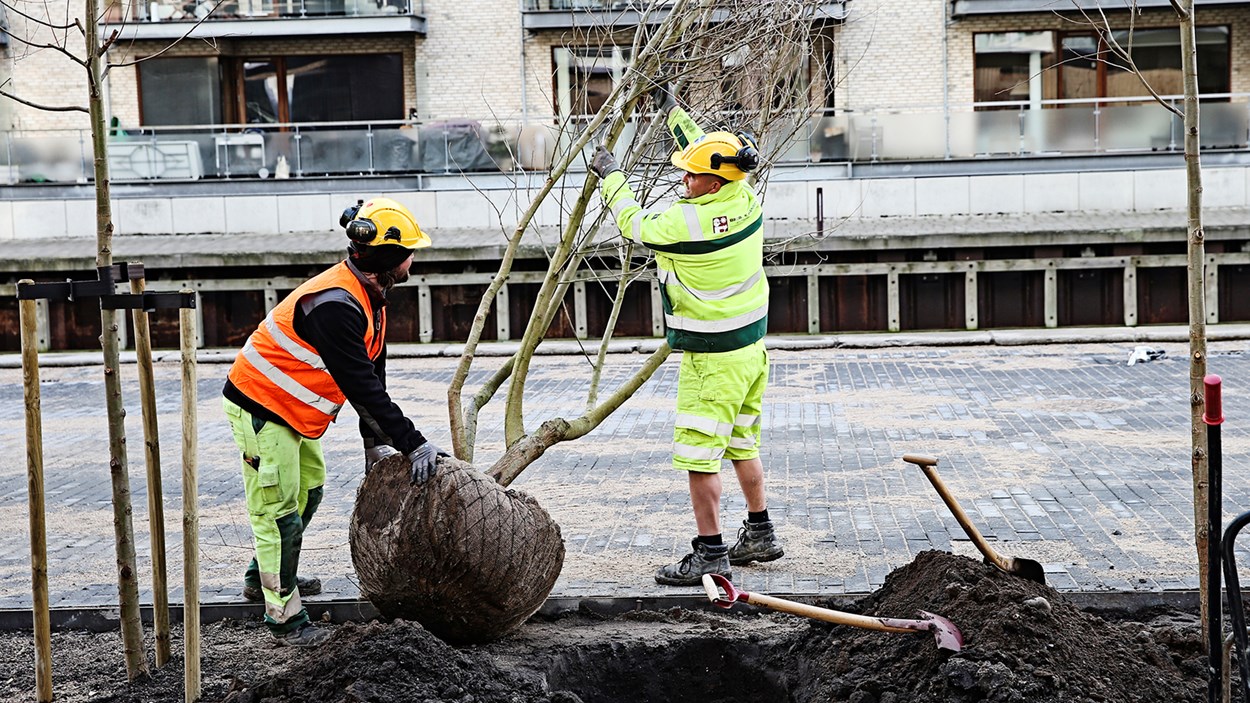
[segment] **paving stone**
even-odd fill
[[[785,559],[734,570],[744,587],[762,592],[832,595],[867,592],[920,551],[939,548],[974,554],[967,538],[920,472],[899,460],[904,452],[932,454],[940,459],[939,470],[986,538],[1006,553],[1042,560],[1050,583],[1064,591],[1196,589],[1188,439],[1187,368],[1184,346],[1164,343],[1168,358],[1125,367],[1131,343],[1086,345],[776,350],[763,417],[769,510],[788,546]],[[562,526],[569,556],[552,596],[646,597],[677,592],[653,583],[652,570],[687,553],[694,530],[685,477],[668,467],[678,360],[673,356],[622,408],[586,438],[550,449],[514,486],[535,496]],[[97,368],[45,368],[42,393],[52,603],[62,607],[116,605],[111,501],[102,376]],[[218,397],[226,365],[201,363],[200,433],[201,579],[205,602],[235,602],[251,541],[234,451]],[[325,503],[308,532],[303,566],[324,580],[326,597],[357,597],[346,532],[361,471],[355,418],[347,408],[323,441],[329,470]],[[18,460],[0,471],[0,607],[30,607],[26,469]],[[181,580],[180,377],[175,357],[156,365],[170,586]],[[435,443],[449,445],[442,394],[457,360],[400,352],[387,365],[393,396]],[[584,359],[542,356],[532,368],[526,402],[530,429],[549,416],[580,414],[585,400]],[[123,366],[135,538],[143,597],[150,600],[150,544],[134,366]],[[1250,448],[1250,432],[1230,387],[1224,429],[1226,518],[1250,506],[1250,486],[1231,470]],[[1250,358],[1242,342],[1213,343],[1211,367],[1227,379],[1250,378]],[[21,369],[0,362],[0,392],[11,428],[21,425]],[[481,414],[479,460],[487,465],[500,451],[503,412],[493,403]],[[746,504],[727,464],[721,513],[725,538],[733,541]],[[603,388],[624,382],[639,355],[612,355]],[[19,430],[0,434],[0,452],[22,457],[25,437]],[[495,367],[484,354],[467,385],[477,388]],[[1237,549],[1242,564],[1250,560],[1249,545]]]

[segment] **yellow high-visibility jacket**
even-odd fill
[[[729,181],[716,193],[683,200],[660,212],[647,212],[639,205],[621,170],[609,174],[601,183],[601,192],[623,235],[651,249],[656,258],[669,344],[675,349],[697,352],[723,352],[745,347],[761,339],[767,331],[769,288],[763,269],[763,213],[753,190],[743,181]],[[678,108],[669,117],[669,125],[679,143],[701,137],[702,131]]]

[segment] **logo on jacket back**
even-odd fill
[[[729,228],[729,218],[726,216],[718,216],[713,218],[711,222],[713,233],[719,234],[728,232]]]

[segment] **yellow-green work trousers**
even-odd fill
[[[683,352],[679,373],[673,461],[673,467],[678,470],[719,473],[722,459],[739,460],[753,459],[759,456],[762,403],[768,380],[769,359],[762,339],[750,345],[733,351],[713,353]]]
[[[288,427],[258,418],[229,400],[223,400],[224,410],[230,422],[234,440],[240,452],[247,507],[254,538],[255,556],[245,576],[245,584],[262,587],[265,603],[265,621],[274,634],[283,634],[308,623],[308,615],[300,600],[296,580],[303,533],[321,501],[326,474],[325,462],[319,440],[305,438]]]

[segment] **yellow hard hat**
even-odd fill
[[[743,180],[758,164],[759,156],[753,141],[749,135],[743,133],[735,134],[725,131],[716,131],[701,136],[683,149],[672,154],[671,163],[677,168],[687,172],[717,175],[731,181]]]
[[[381,197],[374,197],[367,201],[358,201],[357,205],[346,209],[340,219],[340,225],[346,229],[348,238],[357,245],[372,246],[397,245],[406,249],[417,249],[431,246],[432,241],[420,228],[415,218],[407,208],[392,199]]]

